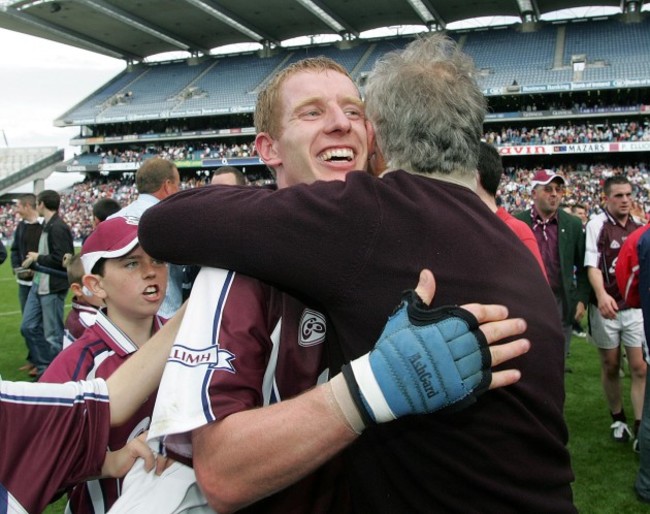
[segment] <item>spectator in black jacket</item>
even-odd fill
[[[39,242],[38,251],[29,251],[21,267],[36,270],[24,310],[21,331],[27,342],[31,359],[37,370],[37,376],[41,375],[52,360],[61,351],[64,331],[63,313],[68,287],[67,276],[56,272],[65,272],[63,265],[63,256],[67,253],[74,253],[73,238],[69,227],[59,215],[60,195],[54,190],[44,190],[37,196],[37,211],[44,219],[44,226]],[[51,274],[39,271],[43,268],[49,268],[55,272]]]
[[[29,292],[31,288],[34,270],[22,268],[22,263],[27,257],[28,252],[38,250],[38,245],[43,227],[36,208],[36,196],[30,193],[22,196],[16,202],[16,213],[20,216],[21,220],[16,226],[11,247],[11,263],[18,285],[18,293],[21,313],[23,313]],[[18,371],[24,371],[35,377],[37,372],[31,360],[31,356],[28,351],[26,362]]]
[[[21,312],[23,312],[29,291],[32,285],[32,279],[34,274],[34,270],[22,270],[22,263],[26,259],[29,252],[38,250],[38,244],[43,228],[36,207],[36,196],[30,193],[24,195],[18,199],[16,206],[16,212],[21,218],[14,233],[13,242],[11,248],[11,259],[12,267],[16,276],[19,287],[19,297]]]

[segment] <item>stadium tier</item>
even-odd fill
[[[537,24],[533,28],[516,25],[450,32],[464,52],[472,56],[479,71],[478,80],[490,103],[484,138],[499,147],[502,155],[512,161],[524,158],[528,167],[554,165],[558,159],[573,165],[583,161],[592,164],[602,153],[625,154],[627,159],[647,161],[641,154],[650,151],[648,120],[650,109],[650,16],[632,24],[619,17]],[[54,122],[62,126],[77,125],[83,128],[71,144],[81,147],[77,157],[58,167],[58,171],[105,172],[135,171],[143,159],[156,155],[174,159],[182,170],[209,169],[226,164],[261,168],[262,164],[251,148],[254,134],[252,115],[258,91],[276,71],[300,59],[323,54],[342,64],[363,89],[366,76],[382,54],[404,47],[414,35],[359,41],[276,49],[264,58],[255,52],[158,63],[143,63],[131,66]],[[246,145],[246,150],[228,150]],[[612,155],[614,162],[624,157]]]
[[[63,161],[64,155],[63,150],[52,147],[27,147],[23,148],[0,148],[0,195],[9,190],[35,180],[42,180],[51,174],[57,164]]]
[[[168,119],[221,114],[232,112],[252,112],[258,89],[276,69],[308,56],[325,55],[341,63],[357,79],[362,78],[385,52],[404,46],[410,38],[403,37],[389,40],[357,40],[344,50],[335,44],[311,47],[278,49],[271,57],[260,58],[256,53],[204,58],[197,63],[179,62],[140,64],[129,68],[102,88],[55,121],[59,126],[88,125],[154,119]],[[451,33],[466,53],[473,57],[481,73],[480,83],[488,96],[504,94],[514,85],[520,87],[522,93],[553,90],[562,91],[615,88],[628,81],[646,86],[650,85],[650,17],[638,23],[625,23],[616,19],[542,25],[534,32],[524,32],[515,26]]]

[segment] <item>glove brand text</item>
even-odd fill
[[[416,372],[419,379],[428,398],[433,398],[435,395],[435,391],[433,385],[431,381],[432,375],[427,369],[426,364],[422,362],[420,353],[416,353],[409,357],[409,361],[413,367]]]

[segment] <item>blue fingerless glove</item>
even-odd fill
[[[380,337],[372,351],[344,366],[342,372],[353,399],[366,425],[390,421],[405,415],[430,413],[452,406],[466,406],[474,401],[475,397],[488,389],[491,381],[491,356],[487,342],[483,334],[478,328],[478,321],[470,312],[458,307],[448,306],[429,310],[414,291],[408,291],[400,304],[388,321]]]

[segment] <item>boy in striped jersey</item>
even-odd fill
[[[167,271],[165,263],[151,258],[138,246],[137,229],[137,219],[117,217],[101,223],[83,245],[81,255],[85,273],[82,283],[94,296],[102,300],[107,307],[98,312],[95,323],[85,331],[84,335],[58,356],[40,380],[44,382],[66,382],[108,377],[161,328],[164,320],[156,315],[165,295],[167,283]],[[69,506],[72,513],[83,513],[106,512],[120,495],[121,481],[113,479],[99,479],[75,487],[70,494]],[[125,424],[112,430],[109,436],[108,449],[113,450],[121,448],[148,428],[156,395],[151,395]]]

